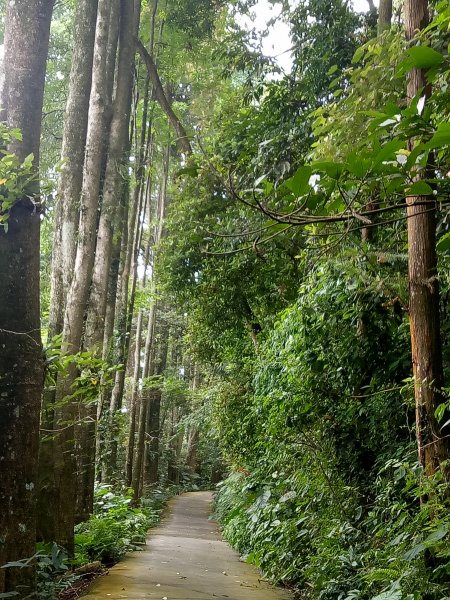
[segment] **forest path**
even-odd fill
[[[132,554],[111,569],[109,573],[95,582],[85,598],[90,599],[115,600],[122,599],[137,600],[145,598],[160,600],[212,600],[218,598],[227,598],[231,600],[287,600],[291,596],[283,590],[275,589],[260,579],[260,574],[255,568],[239,560],[239,556],[221,538],[216,523],[210,521],[212,494],[208,492],[194,492],[181,495],[170,502],[168,513],[158,528],[151,531],[144,551]]]

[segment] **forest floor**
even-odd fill
[[[97,580],[84,598],[91,599],[124,599],[135,600],[152,598],[156,600],[211,600],[217,598],[227,598],[231,600],[288,600],[291,596],[285,591],[274,588],[262,579],[257,569],[241,561],[239,557],[221,537],[216,523],[210,520],[212,497],[210,492],[195,492],[184,494],[173,499],[160,526],[150,532],[145,551],[130,555],[110,570],[108,574]]]

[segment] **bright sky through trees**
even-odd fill
[[[273,4],[268,0],[259,0],[252,12],[252,17],[242,16],[240,19],[240,23],[249,29],[253,27],[262,32],[266,29],[267,25],[270,21],[277,20],[270,25],[268,34],[264,39],[262,43],[263,52],[268,56],[276,57],[279,64],[285,71],[289,71],[291,67],[292,61],[290,50],[291,44],[289,30],[289,25],[278,18],[283,10],[279,4]],[[366,0],[353,0],[353,5],[356,11],[368,11],[368,4]],[[378,6],[378,0],[375,0],[375,5]],[[295,4],[296,0],[291,4]]]

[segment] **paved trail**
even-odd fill
[[[109,574],[97,580],[85,598],[89,599],[116,600],[121,599],[138,600],[143,599],[166,600],[211,600],[227,598],[231,600],[287,600],[291,597],[284,591],[272,588],[269,584],[261,581],[258,571],[252,567],[239,561],[239,557],[221,538],[216,524],[208,520],[211,510],[211,495],[208,491],[183,494],[171,502],[169,514],[159,527],[150,533],[145,550],[131,555],[110,570]]]

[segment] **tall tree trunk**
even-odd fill
[[[117,360],[119,364],[127,364],[128,358],[137,281],[138,260],[142,234],[142,219],[146,211],[144,200],[144,174],[147,132],[152,126],[147,124],[149,97],[149,82],[147,77],[142,115],[142,124],[139,139],[136,143],[137,153],[135,184],[131,206],[131,211],[128,223],[128,242],[124,256],[124,267],[122,273],[119,299],[117,308],[118,344]],[[136,417],[136,392],[140,370],[140,355],[142,320],[140,315],[138,322],[136,343],[137,349],[135,356],[137,363],[134,369],[133,389],[131,394],[129,442],[127,448],[126,464],[127,480],[131,483],[132,458],[133,454]],[[112,406],[119,406],[124,392],[125,376],[125,369],[116,373],[114,389],[112,391],[111,402]],[[132,281],[131,294],[129,288],[130,277]]]
[[[439,287],[437,275],[436,238],[436,208],[434,199],[412,196],[407,198],[409,278],[409,305],[411,340],[416,408],[416,430],[419,459],[426,472],[431,474],[450,457],[448,437],[443,435],[435,416],[435,410],[444,400],[442,395],[443,371],[440,332],[439,297]],[[405,0],[405,24],[407,41],[413,39],[417,32],[423,29],[428,23],[428,7],[427,0]],[[421,69],[413,68],[408,75],[407,94],[410,100],[422,89],[427,97],[431,91],[426,81],[425,74]]]
[[[102,358],[109,364],[113,365],[114,343],[114,322],[120,264],[121,240],[119,236],[115,236],[113,240],[113,247],[111,255],[111,265],[108,280],[108,287],[105,316],[103,346]],[[103,387],[102,393],[97,406],[97,423],[98,425],[96,439],[96,455],[97,481],[103,481],[107,479],[106,469],[107,465],[103,451],[107,446],[109,431],[109,403],[111,396],[112,384]]]
[[[129,414],[129,429],[127,449],[126,460],[126,483],[127,487],[130,487],[132,483],[132,473],[135,444],[137,407],[138,387],[139,386],[141,353],[142,331],[142,311],[139,310],[136,321],[135,347],[134,366],[133,381],[130,399]]]
[[[198,446],[200,437],[198,425],[194,424],[191,428],[189,434],[186,458],[186,464],[193,474],[196,472],[198,467]],[[197,365],[194,365],[191,387],[192,401],[195,403],[197,393],[200,383],[200,374]]]
[[[40,230],[39,189],[36,181],[26,197],[18,198],[11,209],[8,220],[8,229],[0,227],[0,270],[2,283],[0,287],[0,460],[1,466],[0,489],[0,565],[32,556],[35,551],[36,527],[36,495],[38,471],[38,443],[41,396],[43,383],[43,366],[40,330],[39,280]],[[38,172],[40,137],[44,86],[53,0],[17,0],[7,4],[4,50],[4,82],[1,101],[4,110],[2,117],[8,127],[22,129],[23,141],[12,142],[8,150],[14,153],[22,160],[32,152],[34,156],[34,169]],[[0,569],[0,593],[18,591],[20,599],[34,590],[34,569]]]
[[[161,390],[161,386],[156,389],[149,395],[146,419],[146,431],[149,441],[145,458],[144,479],[145,486],[155,484],[158,480],[161,428],[161,401],[162,397]],[[162,376],[167,366],[168,344],[169,331],[167,325],[160,322],[159,342],[158,355],[154,360],[155,364],[154,370],[156,375]]]
[[[67,298],[63,332],[63,351],[69,353],[78,353],[81,348],[84,318],[89,292],[95,252],[95,245],[104,133],[106,80],[106,56],[111,5],[111,0],[99,0],[98,14],[93,69],[93,77],[90,101],[86,151],[82,190],[82,203],[74,274]],[[44,540],[56,541],[66,548],[69,553],[73,552],[73,533],[75,514],[75,486],[74,433],[75,403],[67,399],[73,391],[72,386],[77,376],[76,365],[71,364],[66,376],[58,378],[56,394],[56,401],[63,404],[59,415],[62,426],[55,434],[55,461],[56,503],[48,508],[53,512],[54,531],[44,531]]]
[[[74,47],[65,117],[62,147],[62,169],[59,180],[55,218],[53,244],[49,330],[49,340],[62,332],[66,299],[74,269],[82,185],[92,75],[93,57],[97,16],[98,0],[81,0],[77,3],[73,33]],[[54,450],[52,439],[45,437],[40,446],[39,469],[39,488],[52,489]],[[54,410],[55,390],[49,390],[44,394],[41,426],[48,431],[54,427]],[[41,529],[46,529],[45,520],[52,517],[48,510],[49,501],[45,494],[40,494],[38,512]]]
[[[133,461],[132,474],[133,500],[135,504],[140,498],[142,476],[144,464],[145,448],[146,418],[149,401],[149,396],[153,390],[144,389],[140,395],[137,439],[135,456]],[[155,330],[156,314],[156,300],[152,306],[150,311],[148,325],[146,345],[143,372],[143,381],[151,375],[151,355],[153,348],[153,343]]]
[[[49,333],[49,339],[62,332],[66,298],[74,268],[81,196],[89,106],[92,77],[93,56],[97,16],[98,0],[81,0],[77,1],[73,35],[73,50],[68,97],[66,107],[61,156],[62,166],[58,185],[53,244]]]
[[[92,281],[88,319],[86,327],[87,331],[103,331],[108,283],[108,275],[110,266],[115,220],[119,204],[122,197],[124,170],[128,168],[129,129],[132,94],[132,87],[134,67],[134,45],[133,40],[137,33],[140,13],[140,1],[134,3],[127,0],[121,0],[121,19],[119,35],[119,50],[115,96],[109,140],[108,153],[105,174],[102,207],[98,231],[95,264]],[[110,474],[114,471],[116,467],[114,458],[110,458],[108,470]],[[110,421],[114,420],[114,415],[110,413]],[[122,228],[121,222],[117,227]]]

